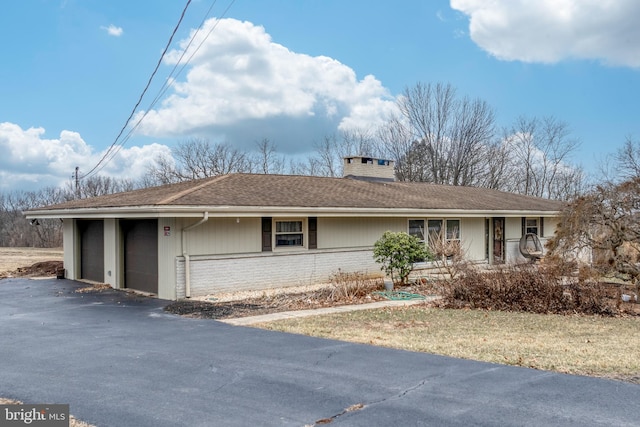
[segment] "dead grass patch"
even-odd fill
[[[640,317],[610,317],[575,315],[545,315],[541,314],[474,310],[439,309],[420,305],[416,306],[363,311],[313,317],[283,320],[257,326],[267,329],[414,351],[425,352],[461,358],[576,374],[613,378],[640,383],[640,359],[637,352],[640,347]]]

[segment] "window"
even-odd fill
[[[460,242],[460,220],[454,219],[456,220],[446,220],[446,241],[449,242],[456,241]]]
[[[460,220],[456,219],[451,220],[446,220],[446,231],[445,248],[444,255],[449,259],[454,256],[460,252]]]
[[[428,225],[428,232],[429,246],[432,251],[437,252],[437,250],[441,245],[443,237],[442,231],[443,227],[443,220],[439,219],[435,220],[431,219],[427,221]]]
[[[288,220],[286,221],[275,221],[275,247],[302,247],[304,242],[303,237],[303,220]]]
[[[526,218],[525,225],[526,233],[532,233],[538,235],[539,235],[539,227],[538,218]]]
[[[408,222],[408,233],[413,236],[417,237],[420,241],[427,243],[429,248],[432,253],[446,257],[450,257],[457,253],[460,246],[460,242],[461,236],[459,219],[410,219]]]
[[[425,240],[425,235],[424,231],[425,221],[423,220],[409,220],[409,232],[408,234],[417,238],[422,242],[426,241]]]

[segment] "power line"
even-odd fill
[[[136,130],[144,119],[161,98],[175,82],[178,76],[182,73],[193,57],[196,54],[224,16],[235,2],[235,0],[232,0],[222,14],[219,19],[203,39],[199,45],[182,65],[177,73],[175,72],[181,64],[182,60],[204,25],[217,1],[215,0],[209,8],[198,28],[192,35],[188,43],[169,75],[153,100],[143,114],[138,120],[134,126],[130,128],[123,140],[114,151],[104,154],[109,155],[105,162],[110,161],[119,151],[130,138],[135,130]]]
[[[128,125],[148,88],[164,57],[191,1],[189,0],[186,5],[183,11],[180,19],[170,38],[169,42],[162,55],[146,87],[124,126],[119,133],[116,139],[93,169],[82,177],[83,178],[102,169],[120,150],[130,138],[135,130],[141,123],[150,111],[171,86],[175,83],[176,79],[184,70],[194,56],[199,50],[207,39],[216,28],[221,19],[225,16],[236,0],[231,0],[227,7],[221,15],[218,21],[212,27],[198,46],[184,63],[173,79],[174,73],[180,64],[197,35],[203,27],[217,1],[213,1],[201,23],[197,30],[194,32],[168,77],[156,96],[140,118],[119,143],[118,140]]]
[[[104,161],[117,144],[120,137],[121,137],[141,102],[158,70],[162,63],[163,59],[171,45],[174,37],[178,30],[182,22],[188,8],[192,0],[188,0],[181,14],[178,22],[172,32],[168,42],[165,47],[156,66],[153,71],[143,91],[122,128],[121,129],[114,141],[97,164],[86,174],[81,177],[82,179],[90,176],[93,172],[98,170],[98,168]]]

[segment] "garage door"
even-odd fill
[[[124,247],[124,253],[125,287],[128,288],[157,294],[158,290],[158,239],[157,220],[131,220],[129,221],[121,221],[123,233]]]
[[[79,220],[77,223],[80,235],[81,257],[80,268],[81,266],[80,278],[100,282],[104,282],[104,230],[103,221],[99,220]]]

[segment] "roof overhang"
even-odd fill
[[[560,215],[560,211],[524,210],[483,210],[449,209],[384,208],[323,207],[249,206],[136,206],[134,207],[118,207],[30,210],[23,213],[27,219],[60,218],[94,219],[113,218],[197,218],[202,217],[204,212],[208,212],[209,217],[262,217],[266,216],[291,217],[321,216],[326,217],[422,217],[436,216],[447,217],[521,217],[525,216],[540,217],[552,217]]]

